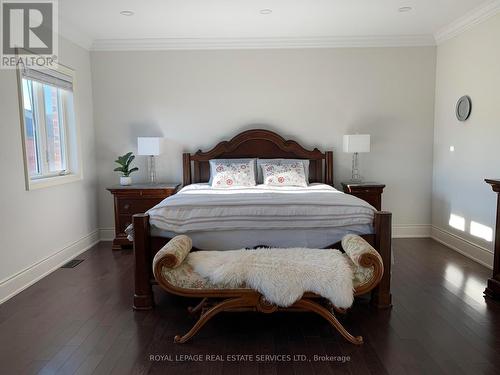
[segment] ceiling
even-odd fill
[[[329,38],[352,40],[358,38],[400,38],[425,40],[446,26],[473,11],[497,1],[473,0],[146,0],[59,0],[60,29],[63,35],[77,42],[96,45],[111,40],[119,44],[123,40],[130,41],[147,39],[176,40],[195,39],[199,41],[229,38],[233,40],[258,39],[281,40],[299,38],[311,40]],[[119,13],[125,10],[134,11],[134,16],[124,16]],[[398,12],[399,7],[413,7],[410,12]],[[271,14],[260,14],[263,9],[273,10]]]

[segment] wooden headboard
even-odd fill
[[[193,154],[187,153],[183,153],[183,181],[184,185],[188,185],[192,183],[199,183],[208,182],[210,177],[210,171],[209,160],[220,158],[263,158],[270,159],[274,158],[303,159],[310,159],[309,182],[318,182],[328,184],[333,186],[333,152],[330,151],[322,152],[316,148],[312,150],[307,150],[294,140],[287,140],[272,131],[260,129],[254,129],[245,131],[237,135],[230,140],[221,142],[207,152],[203,152],[200,150]]]

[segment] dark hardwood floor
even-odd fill
[[[120,374],[137,373],[163,374],[334,374],[498,374],[500,370],[500,304],[484,300],[482,293],[491,271],[429,239],[401,239],[394,242],[395,264],[393,268],[393,309],[389,311],[372,310],[364,299],[359,300],[343,321],[352,332],[364,336],[365,344],[359,348],[347,343],[318,316],[303,313],[267,315],[247,313],[230,313],[214,318],[189,344],[173,344],[173,336],[187,331],[194,321],[186,313],[186,307],[194,302],[156,290],[157,309],[147,312],[133,312],[131,308],[132,286],[132,251],[111,252],[111,243],[102,243],[81,255],[86,260],[74,269],[60,269],[0,306],[0,374],[34,373],[47,374]],[[292,361],[279,361],[279,357],[264,358],[256,355],[274,355],[291,356]],[[315,362],[314,355],[330,356]],[[235,357],[253,354],[253,360]],[[204,361],[195,361],[200,354]],[[213,355],[211,362],[207,357]]]

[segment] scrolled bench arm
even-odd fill
[[[182,263],[187,256],[191,250],[192,246],[192,240],[188,236],[184,235],[179,235],[170,240],[163,248],[158,251],[153,260],[153,271],[160,269],[163,267],[171,268],[175,268],[182,264]]]
[[[341,243],[343,249],[354,265],[355,267],[366,268],[373,268],[373,278],[366,284],[364,284],[356,288],[355,294],[358,295],[362,294],[370,290],[379,283],[382,278],[384,272],[383,261],[379,253],[367,242],[362,237],[352,234],[344,236]]]

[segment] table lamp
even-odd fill
[[[138,137],[138,155],[145,155],[149,156],[148,163],[149,182],[152,184],[156,184],[156,175],[155,156],[160,155],[161,153],[161,137]]]
[[[358,134],[354,135],[343,135],[343,151],[349,153],[353,153],[352,166],[352,182],[360,182],[362,181],[361,177],[359,173],[359,166],[358,155],[359,153],[370,152],[370,135],[363,135]]]

